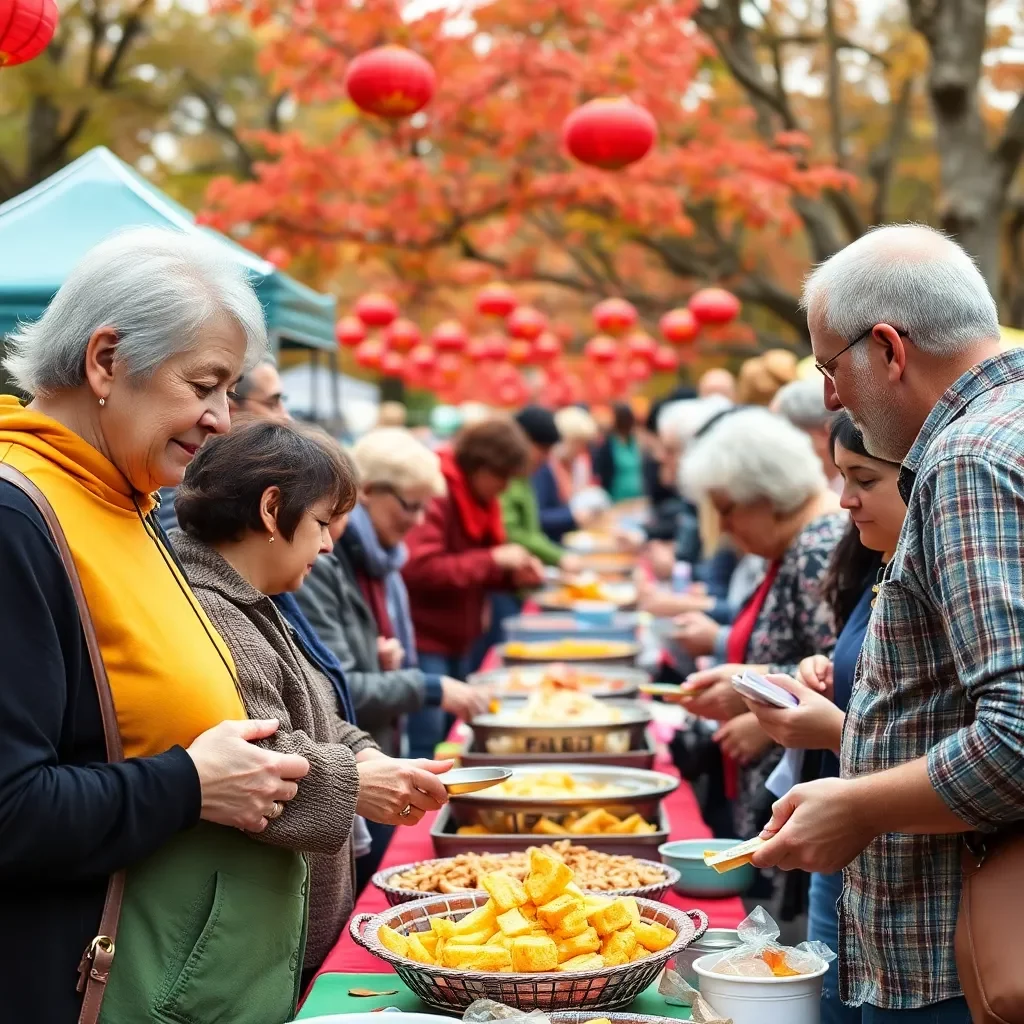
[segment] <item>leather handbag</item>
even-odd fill
[[[963,888],[955,936],[955,956],[961,984],[974,1024],[1024,1024],[1024,974],[1020,966],[1021,931],[1024,913],[1024,834],[1015,830],[993,836],[972,836],[965,838],[962,859]]]
[[[8,464],[0,463],[0,477],[19,489],[29,498],[44,519],[60,556],[73,591],[85,639],[98,697],[108,763],[124,761],[123,749],[114,706],[113,698],[90,611],[86,602],[80,577],[64,533],[56,514],[46,497],[30,479]],[[84,951],[79,967],[77,990],[84,996],[78,1024],[97,1024],[107,980],[114,955],[116,934],[124,891],[125,874],[121,871],[112,875],[109,881],[98,932]]]

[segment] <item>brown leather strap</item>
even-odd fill
[[[30,499],[43,518],[59,553],[74,594],[92,669],[100,708],[108,762],[119,762],[125,759],[111,690],[94,625],[85,597],[80,577],[65,535],[54,510],[45,496],[31,480],[8,464],[0,463],[0,477],[19,489]],[[113,874],[109,881],[98,933],[84,952],[79,968],[78,991],[83,992],[83,1002],[78,1024],[97,1024],[105,987],[115,950],[115,942],[124,889],[124,871]]]

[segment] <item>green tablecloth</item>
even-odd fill
[[[394,1007],[408,1012],[437,1013],[421,1002],[402,982],[396,974],[351,974],[329,973],[319,976],[296,1019],[304,1019],[324,1015],[369,1012],[387,1007]],[[669,1005],[658,993],[656,982],[628,1007],[634,1013],[690,1020],[689,1008]],[[381,992],[397,990],[397,994],[371,997],[350,996],[350,989],[361,989]],[[602,1011],[596,1010],[593,1016],[600,1017]],[[385,1015],[382,1019],[382,1024],[388,1019]]]

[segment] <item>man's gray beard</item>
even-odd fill
[[[851,416],[855,424],[863,436],[865,447],[870,454],[885,461],[901,463],[909,452],[910,445],[903,440],[904,432],[899,409],[892,405],[880,403],[869,407],[868,412],[870,419],[869,424]],[[873,383],[868,372],[858,372],[859,368],[854,365],[855,386],[863,394],[871,394]]]

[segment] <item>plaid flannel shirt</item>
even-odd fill
[[[975,830],[986,832],[1024,817],[1024,351],[1016,350],[987,360],[962,376],[934,407],[905,462],[899,485],[909,509],[895,556],[883,574],[844,726],[841,759],[844,778],[878,772],[926,756],[931,784],[949,807]],[[954,936],[961,885],[959,836],[890,834],[879,837],[847,868],[840,909],[841,987],[844,1000],[891,1009],[911,1009],[961,995],[954,957]]]

